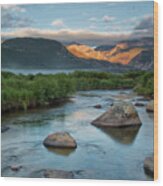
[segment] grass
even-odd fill
[[[130,72],[122,74],[114,74],[106,72],[82,71],[76,71],[70,74],[60,73],[62,74],[48,75],[39,74],[35,75],[16,75],[12,73],[8,72],[2,72],[1,75],[2,90],[1,93],[1,100],[2,112],[12,111],[19,110],[25,110],[42,106],[53,105],[57,104],[55,102],[60,102],[73,95],[77,91],[81,90],[112,89],[120,89],[133,88],[135,92],[141,95],[148,96],[153,96],[154,91],[153,84],[153,72],[145,72],[141,71],[135,72]]]

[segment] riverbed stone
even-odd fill
[[[138,102],[137,103],[136,101],[135,106],[140,107],[146,106],[143,104],[145,103]]]
[[[154,176],[154,157],[153,156],[151,157],[146,157],[144,161],[144,170],[146,174],[152,177]]]
[[[103,107],[99,104],[98,104],[93,107],[99,109]]]
[[[99,117],[93,121],[92,122],[93,125],[100,127],[121,127],[136,126],[140,126],[141,124],[141,122],[137,112],[133,104],[129,102],[116,102],[118,103],[114,103],[114,105],[110,107],[111,108]]]
[[[12,169],[10,170],[14,171],[18,171],[23,167],[20,165],[13,165],[9,167]]]
[[[146,106],[146,111],[149,112],[154,112],[154,100],[151,100],[151,102],[150,100]]]
[[[46,147],[59,148],[69,148],[73,149],[77,147],[77,143],[76,142],[70,134],[66,132],[57,132],[59,133],[55,133],[48,135],[50,136],[47,136],[43,142],[43,143]]]
[[[57,170],[50,170],[48,169],[44,171],[44,177],[47,178],[59,178],[63,179],[61,178],[66,179],[73,179],[74,175],[73,176],[73,172],[69,171]]]

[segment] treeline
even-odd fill
[[[1,104],[2,112],[5,112],[14,110],[24,110],[41,106],[53,105],[64,100],[73,95],[76,91],[81,90],[109,89],[123,89],[132,88],[139,94],[146,96],[153,96],[154,90],[154,85],[153,79],[154,77],[153,72],[130,72],[123,74],[114,74],[106,72],[84,71],[77,71],[70,74],[64,74],[64,73],[52,75],[45,75],[41,74],[33,75],[16,75],[12,73],[8,72],[1,72],[1,83],[2,87],[1,96]]]

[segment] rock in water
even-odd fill
[[[103,107],[99,104],[98,104],[93,107],[99,109]]]
[[[55,133],[50,135],[46,138],[45,139],[43,142],[43,143],[46,147],[61,148],[75,148],[77,147],[77,143],[76,142],[70,134],[66,132],[57,132],[59,133]]]
[[[139,107],[143,107],[145,105],[142,103],[137,102],[136,101],[135,106]]]
[[[23,167],[20,165],[13,165],[9,167],[12,168],[10,169],[14,171],[18,171]]]
[[[109,110],[93,121],[92,122],[93,125],[100,127],[124,127],[133,126],[137,126],[141,125],[141,121],[140,120],[137,112],[135,108],[132,103],[122,102],[117,102],[119,103],[115,103]]]
[[[44,177],[47,178],[59,178],[68,179],[72,179],[74,177],[72,172],[60,170],[45,170],[44,173]]]
[[[146,159],[145,157],[144,164],[144,169],[146,174],[152,177],[154,176],[154,157],[147,157]]]
[[[146,111],[149,112],[154,112],[154,100],[150,100],[152,101],[149,101],[146,107]]]

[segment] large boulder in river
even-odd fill
[[[146,174],[152,177],[154,176],[154,157],[146,157],[144,161],[144,170]]]
[[[146,111],[149,112],[154,112],[154,100],[151,100],[151,102],[150,100],[146,106]]]
[[[92,122],[93,125],[100,127],[124,127],[133,126],[137,126],[141,125],[141,121],[140,120],[137,112],[133,104],[128,102],[117,102],[119,103],[115,103],[109,110],[93,121]]]
[[[70,134],[66,132],[57,132],[59,133],[55,133],[48,135],[50,136],[47,136],[43,142],[43,143],[46,147],[59,148],[75,148],[77,147],[77,143],[76,142]]]

